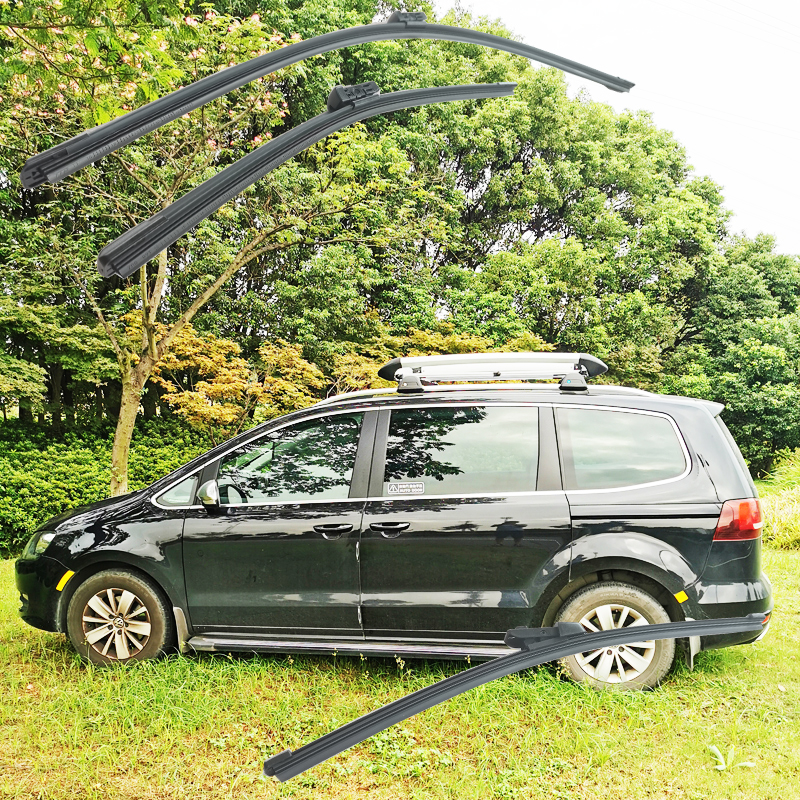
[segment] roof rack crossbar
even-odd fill
[[[420,391],[426,383],[442,381],[498,381],[547,380],[574,376],[591,377],[605,373],[607,369],[605,363],[591,355],[582,353],[526,352],[512,353],[494,353],[460,354],[395,358],[380,369],[377,375],[386,380],[398,380],[398,391]]]
[[[78,135],[28,159],[21,172],[21,185],[31,189],[48,181],[54,183],[185,114],[252,81],[310,57],[341,48],[376,41],[398,39],[433,39],[478,44],[525,57],[599,83],[614,91],[626,92],[633,86],[631,82],[537,48],[503,37],[460,27],[427,23],[423,12],[394,12],[386,22],[353,27],[328,33],[284,47],[215,73]]]
[[[282,782],[296,776],[394,724],[478,686],[533,666],[590,650],[641,641],[646,632],[640,627],[585,633],[579,623],[560,623],[555,628],[510,630],[506,635],[505,642],[520,649],[437,682],[360,717],[294,751],[285,750],[264,761],[265,776],[273,776]],[[647,640],[715,635],[760,630],[770,616],[761,612],[737,618],[673,622],[648,625],[646,629]]]
[[[281,164],[326,136],[355,122],[383,113],[435,103],[472,99],[496,98],[512,94],[517,84],[507,83],[435,87],[400,91],[381,95],[375,81],[355,86],[334,88],[329,98],[329,109],[253,150],[145,221],[135,226],[104,247],[98,255],[97,266],[101,275],[127,277],[198,224],[221,206]]]

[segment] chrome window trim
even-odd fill
[[[430,499],[440,499],[517,496],[531,494],[541,495],[564,494],[599,494],[654,487],[679,481],[688,476],[692,470],[693,462],[683,436],[675,420],[665,412],[597,404],[545,402],[536,399],[505,399],[489,402],[494,406],[526,406],[560,408],[581,408],[622,413],[632,413],[666,418],[672,426],[684,456],[686,468],[680,475],[662,480],[603,489],[575,489],[457,494],[420,495],[390,498],[382,496],[372,496],[325,501],[317,500],[271,501],[255,504],[240,504],[246,507],[256,507],[278,505],[304,505],[323,502],[400,502],[423,498]],[[414,404],[407,402],[395,402],[358,408],[360,401],[352,403],[352,407],[332,410],[320,407],[320,413],[297,420],[293,420],[247,439],[225,451],[212,461],[220,460],[233,451],[250,443],[261,437],[298,423],[341,414],[351,414],[358,410],[364,412],[381,410],[406,409]],[[200,465],[149,499],[152,504],[162,510],[191,510],[204,508],[201,504],[182,506],[161,506],[157,501],[159,497],[187,478],[203,470],[211,461]],[[472,398],[454,398],[425,402],[419,408],[448,407],[463,405],[482,405],[485,401]],[[225,508],[236,508],[241,506],[225,504]]]
[[[672,483],[682,480],[692,472],[693,462],[681,431],[674,419],[668,414],[664,412],[640,409],[611,407],[603,405],[589,404],[565,404],[553,403],[553,407],[557,412],[558,408],[601,410],[622,413],[631,413],[664,418],[671,424],[683,454],[686,467],[682,473],[671,478],[637,484],[631,484],[617,487],[593,489],[563,489],[564,492],[570,495],[577,494],[586,494],[590,495],[624,491],[635,489],[648,488]],[[558,437],[558,422],[556,413],[556,432]]]
[[[330,417],[342,414],[352,414],[359,410],[365,413],[376,409],[368,407],[361,409],[347,408],[332,410],[321,408],[320,413],[304,417],[298,420],[291,420],[266,431],[262,431],[245,440],[238,443],[211,460],[205,462],[166,487],[150,498],[150,502],[156,507],[162,510],[177,510],[200,509],[204,508],[201,504],[181,506],[173,505],[162,505],[157,502],[161,496],[188,478],[203,470],[210,464],[220,460],[238,448],[243,447],[260,438],[293,425],[325,417]],[[318,499],[314,501],[291,501],[291,504],[313,502],[320,502]],[[272,504],[287,504],[287,501],[276,501]],[[238,507],[227,504],[223,507]],[[351,498],[357,500],[363,500],[363,498]],[[249,506],[256,504],[241,504]],[[333,502],[342,502],[335,499]]]
[[[357,400],[349,407],[338,409],[320,408],[319,413],[304,417],[299,420],[292,420],[263,432],[241,442],[222,453],[214,459],[203,463],[150,498],[150,502],[156,507],[162,510],[182,510],[203,509],[201,504],[181,506],[173,505],[162,505],[157,502],[158,498],[176,486],[184,480],[201,471],[207,466],[214,461],[220,460],[235,450],[248,444],[263,436],[279,431],[294,424],[341,414],[351,414],[357,411],[369,412],[381,410],[387,408],[407,408],[409,404],[400,402],[390,405],[375,406],[371,405],[358,408],[359,404],[363,404],[364,400]],[[492,405],[529,405],[540,406],[553,404],[539,402],[522,402],[509,399],[498,402],[492,402]],[[438,402],[425,403],[423,407],[432,407],[460,405],[446,399]],[[288,501],[271,501],[257,504],[241,504],[250,507],[258,505],[272,505],[287,504]],[[463,398],[462,403],[472,405],[480,405],[482,401],[471,399]],[[305,504],[322,502],[319,500],[291,501],[291,504]],[[372,498],[345,498],[355,500],[363,500]],[[224,507],[239,507],[225,504]]]

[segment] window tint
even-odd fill
[[[383,496],[411,495],[466,494],[496,492],[535,491],[538,459],[538,409],[534,407],[479,407],[416,408],[392,411],[388,438],[383,490]]]
[[[192,475],[184,480],[168,491],[158,496],[157,501],[159,504],[169,506],[186,506],[194,504],[197,485],[197,475]]]
[[[271,501],[322,500],[347,499],[355,459],[361,421],[363,414],[334,415],[310,421],[282,429],[248,444],[227,455],[221,462],[218,475],[221,503],[233,505]]]
[[[574,408],[560,408],[556,410],[565,489],[590,489],[613,488],[652,482],[679,476],[686,468],[684,455],[673,425],[664,417],[629,412]]]

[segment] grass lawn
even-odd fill
[[[465,667],[459,663],[323,657],[235,657],[200,654],[100,671],[81,665],[62,636],[33,630],[17,619],[12,560],[0,562],[0,798],[363,798],[545,798],[549,800],[661,798],[787,800],[800,795],[800,553],[766,550],[765,567],[775,586],[776,610],[770,634],[758,644],[701,654],[693,674],[681,665],[659,691],[627,695],[601,694],[564,682],[547,668],[493,682],[408,720],[284,784],[260,779],[262,758],[288,747],[294,749],[367,711]],[[754,764],[715,770],[711,744],[726,754],[734,747],[733,761]]]

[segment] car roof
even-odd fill
[[[387,405],[440,403],[444,401],[471,401],[502,402],[513,401],[558,403],[597,404],[656,410],[660,408],[667,410],[674,405],[703,407],[715,418],[724,408],[723,404],[703,399],[656,393],[635,388],[606,384],[592,384],[584,391],[577,392],[565,391],[556,383],[483,383],[461,384],[427,386],[423,392],[400,392],[393,388],[359,390],[329,397],[306,409],[308,411],[324,408],[363,406],[377,407]]]

